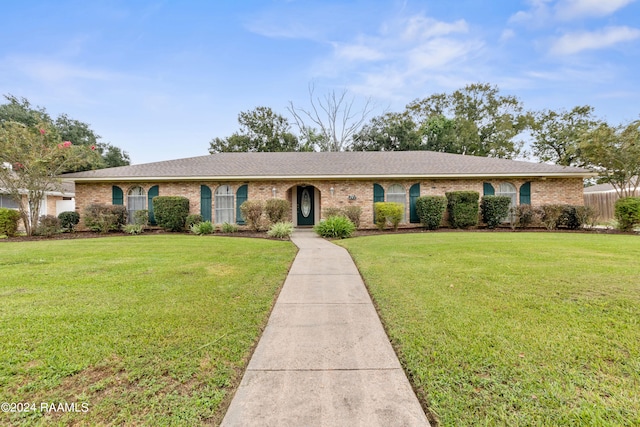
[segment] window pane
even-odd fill
[[[235,216],[234,193],[230,186],[226,185],[222,185],[216,189],[214,202],[215,208],[215,223],[220,224],[225,222],[230,223],[235,223]]]
[[[128,223],[134,223],[135,216],[135,212],[141,210],[146,210],[146,197],[144,189],[138,186],[130,189],[128,193],[127,200]]]
[[[406,222],[406,213],[405,215],[406,207],[406,194],[405,190],[403,186],[399,184],[393,184],[388,188],[387,195],[387,202],[394,202],[402,204],[403,208],[403,213],[402,222]]]
[[[4,194],[0,194],[0,208],[15,209],[19,209],[19,207],[18,203],[13,200],[9,195]]]

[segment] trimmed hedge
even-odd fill
[[[625,197],[617,200],[615,204],[615,217],[618,222],[619,229],[623,231],[631,231],[635,226],[640,225],[640,197]]]
[[[189,214],[189,199],[181,196],[157,196],[152,199],[154,215],[157,225],[168,231],[180,231],[184,230],[186,219]]]
[[[4,208],[0,208],[0,235],[5,235],[8,237],[12,237],[16,234],[18,227],[18,223],[20,219],[20,213],[16,210]]]
[[[479,205],[479,193],[472,191],[456,191],[454,192],[448,192],[445,194],[447,199],[447,207],[449,215],[449,222],[453,228],[466,228],[478,225]]]
[[[106,233],[110,231],[118,231],[127,223],[127,212],[125,207],[121,205],[92,204],[87,207],[84,212],[84,224],[92,231]]]
[[[501,224],[505,218],[509,215],[509,206],[511,202],[511,198],[507,196],[493,196],[490,195],[482,197],[480,206],[483,220],[484,223],[486,223],[488,228],[492,229]]]
[[[74,211],[64,211],[66,212],[61,212],[58,216],[62,230],[70,232],[74,230],[75,226],[79,223],[80,219],[80,215]]]
[[[415,202],[416,211],[422,225],[429,230],[434,230],[440,227],[447,205],[447,199],[443,196],[423,196],[417,198]]]
[[[403,216],[403,210],[404,206],[400,203],[392,202],[378,202],[374,204],[375,210],[376,226],[382,231],[389,223],[396,231]]]

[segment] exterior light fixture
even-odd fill
[[[275,199],[277,190],[274,186],[272,189],[272,195]]]
[[[334,187],[331,187],[330,190],[331,197],[332,196],[334,195]]]

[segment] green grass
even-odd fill
[[[419,396],[442,426],[503,425],[516,426],[535,425],[640,426],[640,240],[637,236],[554,233],[422,233],[365,237],[338,242],[352,253],[378,307],[388,333]]]
[[[20,414],[0,413],[0,424],[28,425],[77,424],[196,425],[219,422],[230,394],[237,384],[295,254],[295,247],[289,243],[257,239],[162,235],[13,243],[0,243],[0,402],[34,402],[39,410],[40,402],[88,403],[88,413],[47,414],[39,411]]]

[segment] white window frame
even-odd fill
[[[235,216],[236,207],[235,206],[235,194],[232,187],[228,185],[220,185],[216,190],[214,194],[214,220],[216,224],[222,224],[226,222],[233,225],[236,221]]]

